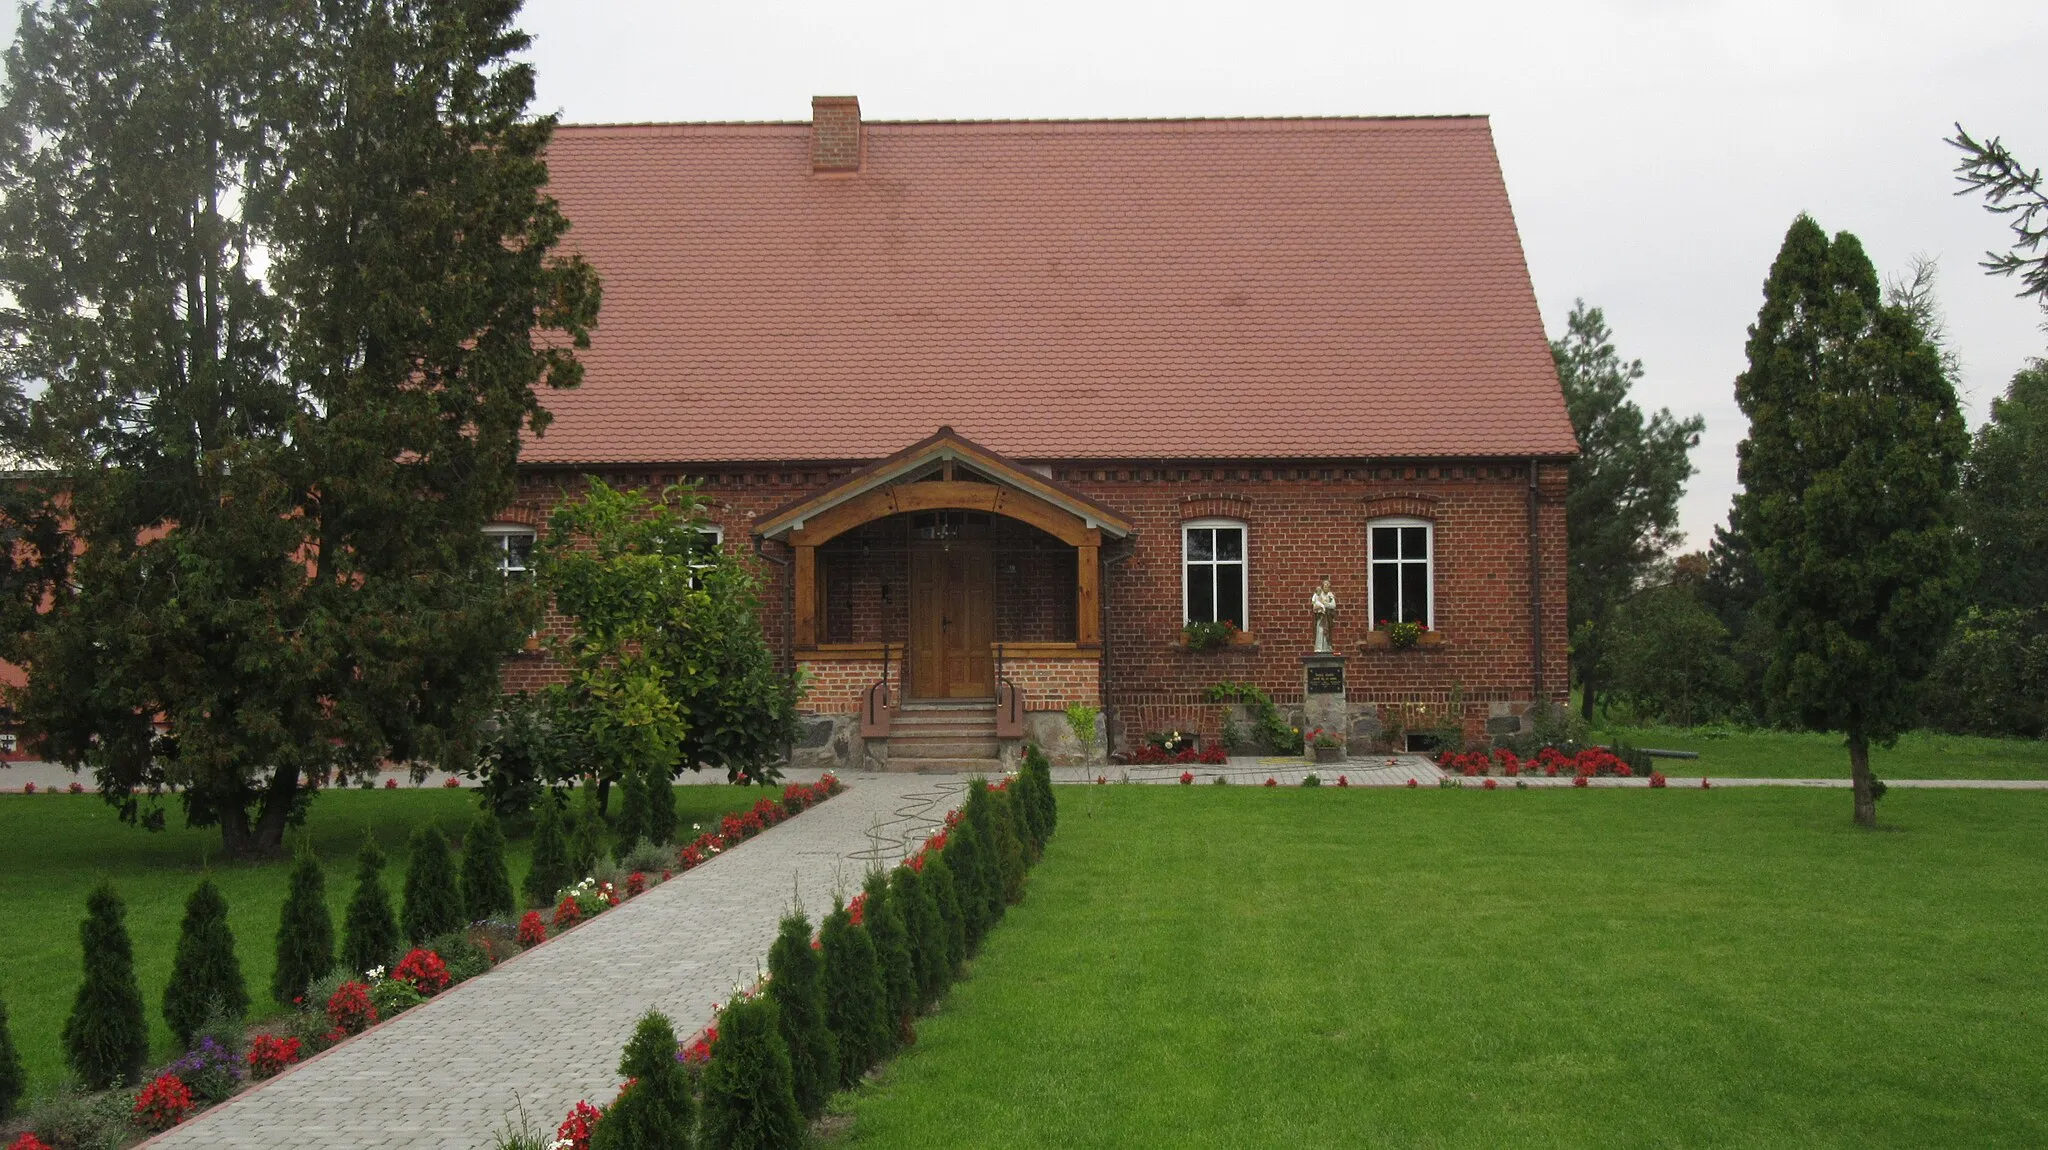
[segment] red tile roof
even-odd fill
[[[544,395],[556,421],[524,454],[533,463],[867,460],[886,456],[948,424],[994,450],[1022,459],[1560,456],[1576,451],[1486,119],[1456,118],[928,123],[868,122],[862,171],[855,175],[812,176],[808,123],[563,126],[549,152],[554,192],[574,224],[571,239],[604,277],[604,304],[581,390]]]

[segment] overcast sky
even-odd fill
[[[1939,259],[1952,346],[1963,362],[1962,393],[1974,427],[2023,361],[2048,349],[2042,311],[1975,267],[1985,249],[2007,247],[2005,224],[1953,190],[1954,152],[1940,141],[1958,120],[1979,136],[1998,134],[2035,166],[2048,165],[2048,3],[2006,0],[1682,3],[1311,3],[1304,0],[1037,0],[1033,3],[686,3],[675,0],[529,0],[525,23],[535,36],[541,106],[574,121],[807,119],[812,94],[855,94],[869,119],[1463,113],[1490,114],[1546,327],[1557,334],[1575,296],[1605,309],[1622,353],[1646,363],[1638,401],[1708,420],[1682,519],[1691,547],[1704,547],[1728,506],[1743,421],[1731,393],[1769,262],[1796,212],[1859,235],[1883,274],[1899,274],[1917,253]],[[11,4],[0,21],[11,37]]]

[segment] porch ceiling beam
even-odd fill
[[[991,483],[929,481],[898,484],[874,489],[805,519],[800,530],[802,545],[817,546],[866,523],[896,514],[938,510],[982,511],[1029,523],[1071,546],[1081,547],[1092,537],[1099,539],[1100,531],[1090,526],[1084,519],[1027,492]]]

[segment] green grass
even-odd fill
[[[208,868],[228,901],[241,964],[258,1017],[278,1011],[269,999],[276,931],[291,862],[237,863],[222,860],[218,830],[171,829],[154,835],[124,825],[96,795],[14,795],[0,795],[0,906],[7,907],[5,928],[0,928],[0,999],[7,1003],[13,1034],[29,1073],[31,1097],[51,1090],[64,1072],[59,1036],[81,976],[78,930],[88,891],[102,878],[111,879],[126,902],[140,985],[152,1028],[152,1054],[160,1061],[176,1054],[160,1013],[185,899]],[[384,874],[396,909],[400,904],[407,840],[414,828],[431,819],[454,835],[476,812],[473,791],[405,788],[391,791],[333,790],[316,799],[304,832],[326,867],[328,900],[337,928],[354,884],[355,857],[366,833],[374,832],[391,860]],[[763,792],[739,787],[688,786],[675,789],[681,826],[749,805]],[[507,859],[516,886],[526,873],[530,845],[522,839],[508,843]]]
[[[1623,741],[1639,746],[1700,752],[1699,760],[1660,760],[1658,766],[1671,776],[1708,776],[1847,779],[1851,773],[1842,735],[1719,727],[1691,728],[1609,726],[1594,733],[1599,742]],[[2048,740],[1971,737],[1916,730],[1903,736],[1895,748],[1872,747],[1872,770],[1881,778],[1916,779],[2048,779]]]
[[[2011,1146],[2048,1144],[2048,982],[2040,978],[2048,918],[2034,912],[2048,883],[2048,793],[1894,791],[1881,808],[1892,833],[1854,831],[1845,794],[1791,790],[1338,790],[1111,787],[1060,788],[1061,826],[1028,890],[915,1046],[854,1100],[844,1143],[862,1146]]]

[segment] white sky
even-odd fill
[[[529,0],[524,23],[535,36],[541,108],[577,121],[807,118],[812,94],[855,94],[873,119],[1427,113],[1489,113],[1547,328],[1556,335],[1575,295],[1605,309],[1623,355],[1646,361],[1638,401],[1708,419],[1683,517],[1689,548],[1705,546],[1734,489],[1735,447],[1744,430],[1731,390],[1768,266],[1793,216],[1804,209],[1828,229],[1857,232],[1884,274],[1901,273],[1915,253],[1935,257],[1972,426],[2026,358],[2048,351],[2041,310],[1974,266],[1985,250],[2007,248],[2005,223],[1953,192],[1953,151],[1940,142],[1958,119],[1978,136],[1998,134],[2034,166],[2048,166],[2048,4],[2008,0],[1793,2],[1314,3],[1309,0],[1037,0],[1030,4],[903,2],[702,3],[671,0]]]

